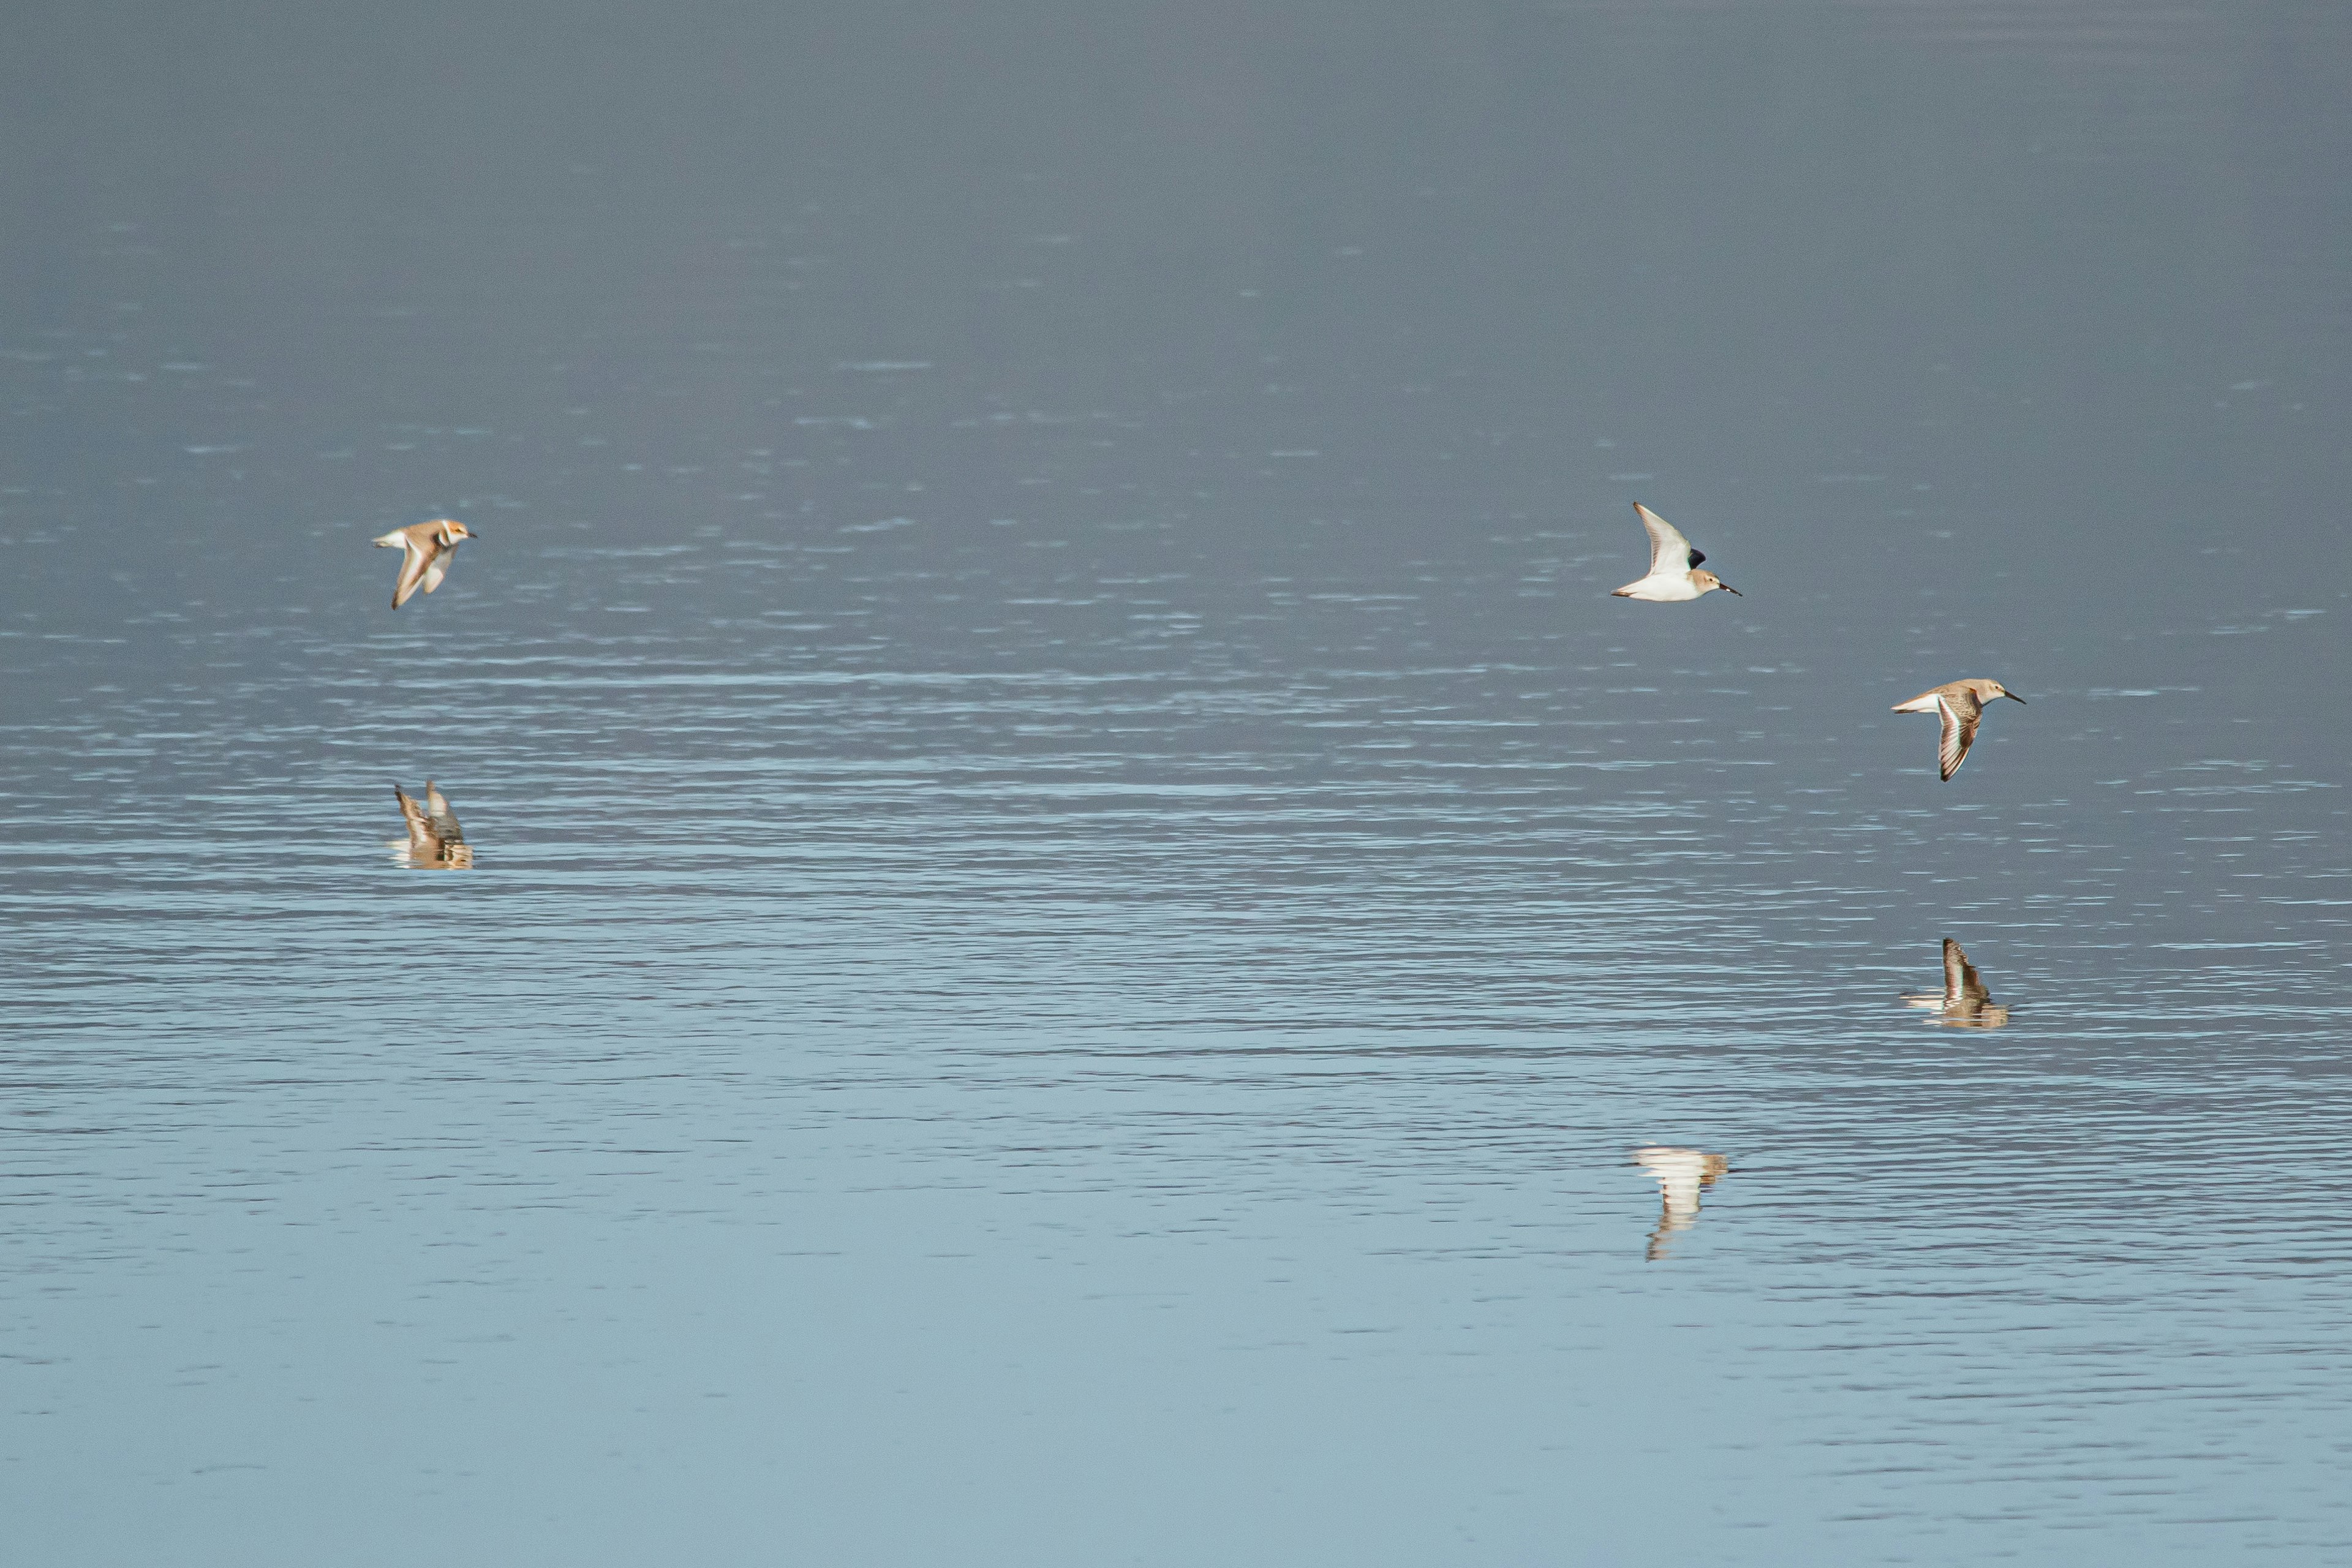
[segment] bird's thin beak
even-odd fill
[[[2021,704],[2025,703],[2025,700],[2012,692],[2004,691],[2002,695],[2015,700],[2019,700]]]
[[[1718,584],[1724,591],[1731,593],[1736,596],[1744,596],[1740,592],[1727,584],[1722,583],[1718,579]]]

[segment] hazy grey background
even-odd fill
[[[2323,5],[483,6],[16,6],[0,26],[0,806],[6,817],[0,1088],[0,1511],[40,1563],[1400,1563],[2337,1561],[2352,1549],[2346,983],[2345,647],[2352,16]],[[1606,597],[1646,563],[1631,499],[1676,521],[1745,596],[1654,609]],[[1962,674],[2015,687],[1955,782],[1934,779],[1934,725],[1887,706]],[[479,854],[471,873],[396,869],[391,781],[446,788]],[[380,531],[448,511],[479,530],[439,593],[393,615]],[[1660,1195],[1630,1151],[1654,1142],[1728,1155],[1697,1224],[1653,1246]],[[1949,934],[2015,1012],[2001,1031],[1940,1029],[1897,994],[1932,989]]]

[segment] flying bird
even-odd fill
[[[1943,990],[1939,993],[1906,994],[1903,999],[1912,1006],[1937,1010],[1937,1023],[1948,1026],[1990,1029],[2004,1026],[2009,1021],[2010,1008],[1993,1002],[1990,992],[1958,942],[1946,937],[1942,942]]]
[[[405,552],[391,603],[394,610],[402,606],[420,587],[429,595],[443,582],[456,547],[462,541],[478,538],[461,522],[447,519],[438,519],[396,530],[373,540],[377,547],[398,547]]]
[[[1711,573],[1696,569],[1707,558],[1668,521],[1637,501],[1633,506],[1652,542],[1652,563],[1647,575],[1612,592],[1612,595],[1651,602],[1680,602],[1696,599],[1713,589],[1739,594]]]
[[[1940,779],[1948,782],[1961,765],[1974,740],[1987,702],[2002,696],[2022,703],[2026,700],[2007,690],[1999,681],[1986,679],[1968,679],[1947,683],[1892,708],[1896,713],[1939,713],[1942,724],[1939,749]]]

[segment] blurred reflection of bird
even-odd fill
[[[396,783],[394,787],[409,837],[398,858],[414,867],[425,868],[466,868],[473,865],[473,849],[463,841],[462,830],[443,794],[428,779],[423,804],[406,794]]]
[[[1993,1029],[2008,1024],[2011,1009],[1992,1002],[1989,990],[1958,942],[1947,937],[1943,942],[1944,989],[1939,993],[1906,994],[1903,999],[1913,1007],[1937,1009],[1937,1023],[1949,1026]]]
[[[1692,1227],[1698,1215],[1701,1194],[1727,1171],[1727,1157],[1689,1148],[1653,1145],[1635,1150],[1633,1156],[1634,1163],[1646,1170],[1659,1182],[1662,1194],[1662,1211],[1658,1226],[1651,1234],[1645,1257],[1654,1262],[1667,1256],[1670,1237]]]

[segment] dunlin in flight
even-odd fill
[[[1651,602],[1680,602],[1696,599],[1716,588],[1738,595],[1738,592],[1711,573],[1696,569],[1706,558],[1679,531],[1644,505],[1635,501],[1634,508],[1652,542],[1652,561],[1648,575],[1612,592],[1612,595]]]
[[[373,540],[377,547],[400,547],[405,552],[391,603],[394,609],[401,607],[420,587],[428,595],[436,590],[445,576],[455,549],[461,541],[477,538],[463,523],[448,519],[438,519],[396,530]]]
[[[2003,696],[2022,703],[2026,700],[2007,690],[1999,681],[1983,679],[1967,679],[1945,684],[1892,708],[1897,713],[1939,713],[1942,727],[1939,747],[1940,778],[1948,782],[1961,765],[1974,740],[1987,702]]]
[[[410,796],[396,784],[393,786],[409,835],[404,855],[410,865],[433,868],[465,868],[473,865],[473,849],[463,841],[462,830],[446,798],[433,783],[427,780],[424,803]]]
[[[1665,1257],[1670,1237],[1693,1226],[1699,1211],[1701,1192],[1714,1184],[1727,1169],[1727,1157],[1696,1149],[1650,1145],[1635,1150],[1632,1158],[1659,1182],[1662,1194],[1661,1221],[1652,1234],[1646,1256],[1653,1262]]]
[[[2004,1026],[2009,1020],[2009,1007],[1992,1002],[1990,992],[1958,942],[1946,937],[1942,946],[1944,984],[1941,993],[1906,994],[1903,1000],[1912,1006],[1937,1010],[1937,1023],[1949,1026],[1990,1029]]]

